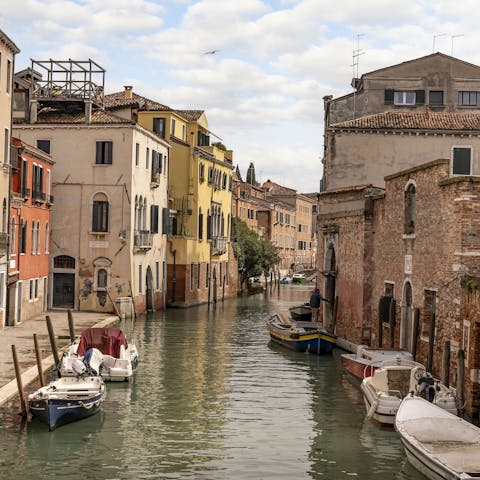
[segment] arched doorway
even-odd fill
[[[324,267],[325,284],[324,293],[325,297],[329,300],[329,304],[324,303],[324,323],[325,327],[330,328],[334,327],[333,306],[335,302],[336,292],[336,259],[335,250],[333,244],[329,244],[326,251]]]
[[[146,307],[147,311],[154,311],[153,286],[153,275],[150,266],[147,267],[146,276]]]
[[[401,343],[400,347],[406,349],[410,352],[413,350],[412,345],[413,323],[413,311],[412,288],[411,284],[408,280],[404,285],[402,301],[401,330]]]
[[[65,255],[58,255],[53,260],[53,285],[52,306],[60,308],[75,308],[75,269],[76,265],[75,258]]]

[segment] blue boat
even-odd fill
[[[31,413],[41,421],[47,424],[51,432],[57,427],[92,415],[99,411],[106,396],[106,390],[105,385],[101,377],[97,376],[92,376],[80,377],[62,377],[37,390],[28,396],[28,404]]]
[[[274,314],[267,322],[267,326],[272,341],[292,350],[300,352],[308,351],[312,353],[330,353],[333,349],[336,343],[337,337],[321,329],[321,324],[314,322],[294,322],[296,321],[287,322],[282,319],[280,315]]]

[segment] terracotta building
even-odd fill
[[[54,200],[52,193],[52,175],[54,162],[49,154],[25,143],[16,138],[12,138],[12,166],[10,216],[10,254],[8,284],[9,306],[8,318],[10,324],[18,324],[47,310],[48,306],[49,284],[48,280],[50,251],[51,247],[50,234],[52,226],[50,213]]]

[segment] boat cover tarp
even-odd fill
[[[105,355],[110,355],[116,358],[120,358],[120,348],[123,344],[126,349],[128,345],[125,335],[121,329],[117,327],[110,327],[108,328],[89,328],[83,332],[78,346],[77,353],[79,356],[83,356],[88,349],[92,348],[96,348]]]

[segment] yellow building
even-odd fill
[[[169,163],[169,212],[164,214],[164,222],[169,222],[169,245],[167,251],[167,303],[176,306],[187,306],[219,299],[236,294],[237,267],[230,250],[230,235],[232,192],[232,151],[226,149],[220,142],[212,143],[206,117],[202,110],[176,110],[136,94],[127,86],[124,91],[105,96],[105,107],[119,115],[136,120],[143,127],[152,131],[171,144]]]

